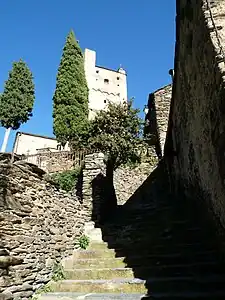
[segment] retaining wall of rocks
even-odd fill
[[[92,154],[86,155],[85,160],[85,167],[83,171],[83,199],[86,209],[93,212],[93,219],[97,221],[98,217],[100,216],[99,212],[102,204],[103,198],[105,194],[100,185],[103,184],[106,173],[106,167],[104,163],[104,155],[100,153],[98,154]],[[122,166],[114,171],[114,186],[118,205],[123,205],[143,183],[154,169],[156,166],[158,161],[156,157],[152,157],[154,158],[148,162],[144,162],[136,166]],[[95,181],[94,187],[95,191],[93,191],[93,181]]]
[[[15,299],[20,299],[27,300],[36,290],[49,281],[52,274],[52,267],[55,262],[60,262],[63,257],[69,256],[74,248],[75,243],[83,231],[84,223],[90,219],[88,212],[75,196],[58,190],[52,186],[43,179],[44,172],[33,165],[19,162],[12,166],[6,161],[0,160],[0,298]]]

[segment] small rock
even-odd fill
[[[9,300],[13,299],[13,296],[11,292],[5,292],[4,290],[4,292],[0,294],[0,300]]]
[[[0,256],[0,267],[2,268],[10,266],[17,265],[21,264],[23,261],[23,259],[18,258],[11,256]]]
[[[13,298],[14,296],[15,298],[17,297],[20,298],[18,297],[22,298],[26,297],[27,298],[32,296],[33,295],[33,291],[20,291],[22,292],[17,292],[13,294]]]
[[[6,249],[0,249],[0,256],[9,256],[9,251]]]

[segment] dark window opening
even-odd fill
[[[109,84],[109,79],[104,79],[104,83]]]
[[[117,81],[118,80],[121,78],[117,77]]]
[[[99,70],[96,70],[96,73],[99,73]]]
[[[105,99],[104,102],[105,103],[108,101]]]

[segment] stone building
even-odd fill
[[[46,136],[28,133],[22,132],[17,132],[16,135],[13,147],[14,154],[15,153],[19,155],[34,155],[40,152],[44,149],[47,149],[52,152],[63,150],[68,151],[70,146],[66,145],[62,150],[62,147],[57,141],[55,138]]]
[[[109,69],[102,67],[96,65],[96,52],[89,49],[85,49],[84,54],[84,62],[85,72],[89,90],[89,119],[93,118],[96,112],[105,108],[108,102],[121,103],[127,100],[127,76],[125,71],[121,67],[117,70]],[[55,138],[49,137],[28,133],[18,132],[15,139],[13,148],[15,153],[18,154],[33,155],[37,154],[38,150],[45,148],[48,148],[52,151],[57,151],[63,150],[68,151],[69,149],[68,144],[63,148],[60,146]]]
[[[95,112],[105,108],[108,102],[121,103],[127,100],[127,78],[125,70],[121,67],[117,70],[108,69],[104,67],[96,66],[96,52],[89,49],[85,49],[84,55],[85,67],[85,72],[89,90],[89,119],[94,118]]]

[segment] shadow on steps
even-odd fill
[[[118,206],[114,211],[110,206],[110,211],[114,213],[110,216],[106,214],[107,218],[103,218],[96,223],[96,227],[100,227],[102,231],[104,241],[108,243],[108,248],[115,249],[116,257],[123,257],[127,267],[132,268],[135,278],[146,280],[146,286],[149,295],[153,296],[157,299],[204,299],[210,297],[213,299],[225,299],[225,269],[219,253],[219,248],[214,230],[205,220],[196,206],[192,201],[189,202],[183,198],[177,199],[168,193],[168,185],[163,165],[159,165],[142,185],[123,206]],[[103,188],[101,191],[101,197],[107,197]],[[106,211],[104,206],[103,214]]]

